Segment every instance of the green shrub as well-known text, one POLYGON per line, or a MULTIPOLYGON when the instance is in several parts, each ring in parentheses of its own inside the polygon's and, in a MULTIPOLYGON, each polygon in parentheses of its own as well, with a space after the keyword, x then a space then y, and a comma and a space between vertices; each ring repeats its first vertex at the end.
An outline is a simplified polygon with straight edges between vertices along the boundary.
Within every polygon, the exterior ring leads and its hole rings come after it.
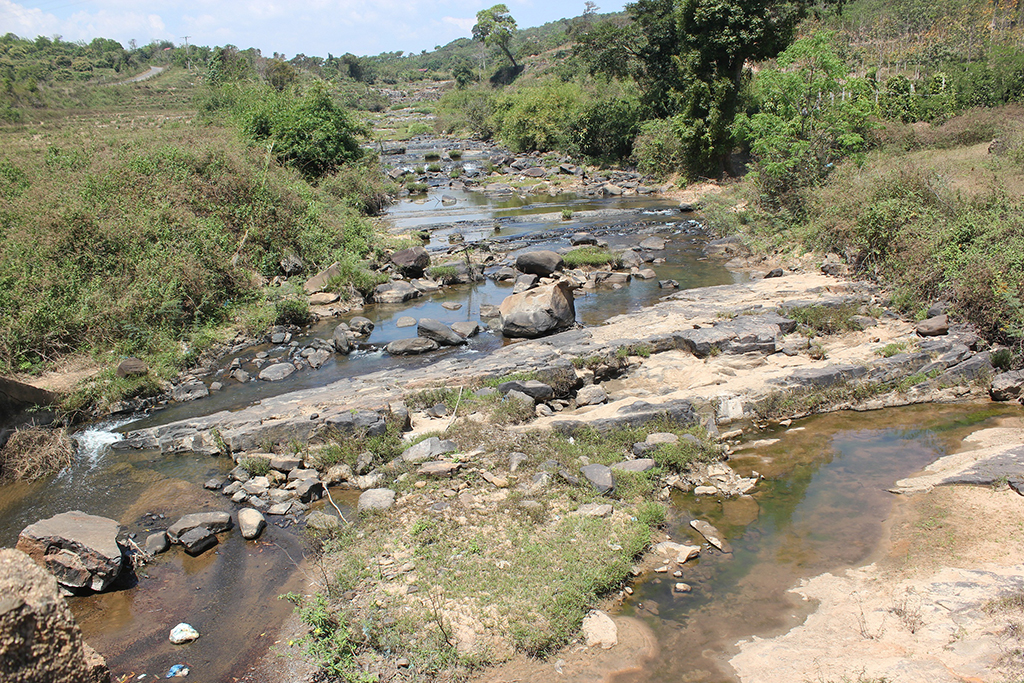
POLYGON ((562 220, 566 221, 570 220, 573 216, 573 210, 569 208, 563 208, 561 212, 561 216, 562 220))
POLYGON ((425 183, 412 181, 405 183, 405 188, 412 194, 417 194, 424 193, 428 190, 429 186, 425 183))
POLYGON ((812 332, 829 335, 857 329, 856 325, 851 321, 851 317, 858 313, 860 307, 855 304, 849 303, 836 306, 813 305, 793 308, 785 311, 786 315, 799 323, 812 332))
POLYGON ((585 96, 580 87, 576 84, 545 81, 541 84, 504 92, 495 99, 493 118, 497 135, 510 149, 519 152, 538 150, 564 149, 569 142, 570 126, 578 118, 585 96))
POLYGON ((574 249, 563 255, 563 260, 566 267, 573 268, 578 268, 584 266, 600 267, 601 266, 615 266, 619 261, 619 257, 605 249, 593 246, 587 246, 574 249))
POLYGON ((640 131, 633 144, 633 159, 640 171, 657 177, 665 177, 681 168, 685 160, 685 149, 681 139, 677 135, 671 120, 665 119, 645 121, 640 127, 640 131))
POLYGON ((285 299, 275 303, 275 324, 280 325, 290 325, 303 326, 309 323, 311 316, 309 308, 308 301, 304 299, 285 299))
POLYGON ((454 149, 449 151, 449 156, 452 160, 457 161, 461 159, 463 155, 461 150, 454 149))
POLYGON ((252 476, 266 476, 270 470, 270 460, 262 457, 246 457, 239 461, 238 465, 252 476))
POLYGON ((425 154, 424 159, 428 162, 439 161, 441 157, 440 153, 436 152, 429 152, 425 154))
POLYGON ((435 173, 442 171, 442 166, 438 163, 432 163, 427 166, 427 171, 435 173))

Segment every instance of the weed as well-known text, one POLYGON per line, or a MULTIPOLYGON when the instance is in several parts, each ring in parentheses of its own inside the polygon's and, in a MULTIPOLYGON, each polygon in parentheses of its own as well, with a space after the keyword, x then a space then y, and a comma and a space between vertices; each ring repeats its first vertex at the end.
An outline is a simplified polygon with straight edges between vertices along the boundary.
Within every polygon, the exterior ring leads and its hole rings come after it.
POLYGON ((427 152, 424 157, 425 161, 430 162, 435 162, 440 160, 441 154, 437 152, 427 152))
POLYGON ((886 345, 877 351, 877 354, 883 357, 888 358, 897 355, 906 351, 908 347, 907 341, 898 341, 896 342, 892 342, 886 345))
POLYGON ((582 357, 576 357, 572 358, 571 362, 574 367, 580 369, 587 368, 592 369, 605 361, 605 357, 598 355, 592 355, 594 356, 582 357))
POLYGON ((308 301, 304 299, 285 299, 275 303, 274 309, 275 313, 274 323, 278 325, 290 325, 303 326, 309 323, 311 319, 308 301))
POLYGON ((426 171, 433 173, 438 173, 442 171, 442 166, 438 163, 432 163, 427 166, 426 171))
POLYGON ((0 451, 0 481, 32 481, 58 472, 74 463, 76 454, 74 445, 65 428, 47 428, 35 426, 16 429, 0 451))
POLYGON ((888 609, 889 613, 894 614, 899 620, 902 625, 912 634, 916 633, 924 624, 920 600, 909 595, 904 595, 901 599, 894 598, 892 603, 888 609))
POLYGON ((573 210, 569 208, 563 208, 561 212, 561 217, 563 221, 567 221, 572 219, 573 215, 573 210))
POLYGON ((451 265, 439 265, 430 267, 426 270, 426 274, 432 279, 440 281, 447 284, 455 280, 458 276, 458 271, 456 267, 451 265))
POLYGON ((601 266, 614 267, 620 263, 620 258, 605 249, 593 246, 584 246, 572 250, 563 255, 563 260, 566 267, 571 268, 578 268, 584 266, 597 267, 601 266))
POLYGON ((802 325, 808 331, 828 335, 856 329, 856 325, 851 321, 851 317, 857 314, 859 307, 855 304, 848 303, 837 306, 814 305, 789 309, 784 313, 802 325))
POLYGON ((990 361, 993 367, 1000 370, 1009 370, 1013 367, 1014 361, 1014 354, 1009 348, 1001 348, 991 353, 990 357, 990 361))
POLYGON ((429 186, 425 183, 410 181, 405 184, 405 188, 412 194, 420 194, 424 193, 428 190, 429 186))
POLYGON ((463 155, 461 150, 454 149, 449 151, 449 157, 453 160, 457 161, 461 159, 463 155))
POLYGON ((247 457, 240 460, 238 464, 241 467, 252 476, 264 476, 268 474, 270 470, 270 460, 265 457, 247 457))
POLYGON ((823 344, 819 341, 814 341, 810 346, 808 352, 809 357, 814 360, 823 360, 827 358, 827 352, 823 344))
POLYGON ((360 643, 354 637, 353 632, 344 615, 332 608, 325 596, 319 593, 309 598, 289 593, 285 598, 292 602, 296 607, 301 621, 309 627, 309 631, 300 641, 308 654, 328 676, 350 683, 371 683, 377 680, 377 676, 364 673, 356 666, 355 657, 360 648, 360 643))
POLYGON ((463 170, 461 166, 455 166, 450 170, 449 175, 450 178, 455 179, 459 178, 463 174, 463 170))

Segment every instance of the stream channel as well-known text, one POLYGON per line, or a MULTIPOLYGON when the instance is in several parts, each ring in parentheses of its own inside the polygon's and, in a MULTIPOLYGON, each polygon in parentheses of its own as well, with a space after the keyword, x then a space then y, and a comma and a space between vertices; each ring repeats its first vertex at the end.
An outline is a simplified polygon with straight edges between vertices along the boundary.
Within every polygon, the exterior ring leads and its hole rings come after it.
MULTIPOLYGON (((675 597, 671 581, 653 578, 639 584, 622 612, 643 618, 654 628, 662 647, 657 661, 628 680, 687 681, 730 680, 720 662, 738 638, 784 631, 797 623, 806 613, 785 594, 797 579, 864 561, 876 546, 892 501, 886 487, 955 448, 962 437, 1013 410, 980 406, 925 406, 860 414, 842 414, 805 419, 779 435, 780 442, 729 461, 744 475, 755 469, 766 477, 753 496, 730 502, 679 495, 673 499, 668 530, 674 540, 693 538, 687 521, 700 517, 716 525, 734 546, 734 554, 706 553, 685 573, 694 593, 675 597)), ((500 304, 512 286, 490 281, 451 287, 401 305, 370 305, 358 313, 377 325, 361 351, 329 360, 320 370, 300 372, 281 382, 225 382, 225 389, 201 400, 171 406, 151 415, 90 425, 76 435, 81 457, 75 466, 48 480, 0 486, 0 546, 14 546, 20 530, 32 522, 72 509, 113 518, 141 542, 150 531, 166 528, 181 514, 203 510, 234 510, 229 500, 202 487, 207 478, 225 473, 234 465, 228 458, 111 450, 122 431, 242 407, 269 395, 325 384, 387 367, 400 368, 433 362, 447 353, 484 354, 509 342, 487 331, 464 347, 415 358, 393 358, 378 349, 391 340, 415 335, 415 328, 396 328, 399 316, 432 317, 447 323, 479 319, 480 305, 500 304), (464 305, 455 312, 441 306, 452 300, 464 305)), ((310 588, 301 566, 302 544, 293 522, 273 519, 258 543, 243 541, 235 528, 214 549, 194 558, 175 547, 105 594, 68 598, 88 642, 106 657, 115 677, 163 677, 173 664, 187 664, 198 681, 239 681, 274 641, 292 606, 277 596, 310 588), (203 636, 190 645, 175 648, 167 640, 169 629, 183 620, 195 626, 203 636)), ((389 213, 396 229, 434 229, 430 249, 447 249, 449 233, 461 232, 469 243, 484 238, 504 243, 500 252, 532 247, 567 250, 571 233, 589 230, 617 250, 635 245, 650 233, 667 238, 664 263, 653 264, 659 279, 676 279, 682 288, 729 284, 746 278, 700 256, 704 239, 696 223, 669 203, 650 198, 492 197, 479 193, 446 191, 458 204, 441 207, 440 192, 396 204, 389 213), (566 206, 575 213, 572 221, 552 220, 566 206)), ((655 280, 635 280, 619 289, 602 288, 584 295, 576 301, 578 321, 588 326, 652 303, 665 293, 655 280)), ((338 318, 305 330, 301 336, 329 338, 338 318)), ((288 347, 263 345, 238 354, 250 360, 256 352, 284 355, 288 347)), ((334 493, 349 518, 359 492, 334 493)))

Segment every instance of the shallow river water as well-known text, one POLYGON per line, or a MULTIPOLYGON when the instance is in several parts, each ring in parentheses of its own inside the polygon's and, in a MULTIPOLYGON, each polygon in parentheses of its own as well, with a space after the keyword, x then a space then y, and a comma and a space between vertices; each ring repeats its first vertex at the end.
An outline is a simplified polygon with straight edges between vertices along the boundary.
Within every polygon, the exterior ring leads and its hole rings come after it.
MULTIPOLYGON (((891 500, 884 488, 953 448, 962 436, 1008 410, 974 406, 914 408, 814 418, 798 423, 776 444, 730 461, 744 475, 755 469, 767 477, 750 501, 734 502, 680 496, 673 501, 669 530, 676 541, 688 537, 690 518, 708 519, 726 534, 736 551, 730 556, 705 554, 682 578, 695 588, 692 594, 676 598, 670 580, 642 583, 624 611, 648 619, 662 644, 662 655, 636 680, 715 681, 729 678, 718 662, 737 638, 783 630, 802 616, 784 592, 798 578, 862 561, 876 547, 891 500)), ((240 676, 265 652, 291 607, 278 595, 308 588, 309 578, 298 569, 303 549, 292 524, 272 524, 258 543, 244 542, 234 530, 214 549, 194 559, 173 548, 110 593, 69 599, 87 640, 106 657, 116 676, 162 676, 172 664, 188 663, 196 680, 227 681, 240 676), (170 628, 183 620, 195 625, 204 636, 185 649, 167 643, 170 628)), ((0 487, 0 545, 13 546, 22 527, 71 508, 115 518, 142 543, 151 530, 165 528, 184 512, 234 508, 224 497, 201 487, 208 478, 228 471, 233 463, 224 458, 110 450, 128 421, 93 425, 76 435, 83 456, 75 466, 49 481, 0 487)), ((700 256, 701 239, 687 217, 652 199, 511 198, 502 200, 458 192, 456 207, 442 207, 434 194, 424 202, 405 201, 392 209, 398 227, 446 226, 435 232, 432 246, 439 250, 453 231, 471 240, 495 237, 493 220, 513 246, 525 237, 543 235, 538 247, 564 249, 572 232, 593 229, 615 249, 633 245, 654 232, 669 239, 665 263, 653 265, 660 279, 677 279, 683 288, 727 284, 743 278, 700 256), (533 220, 529 216, 560 211, 566 204, 575 211, 616 210, 567 221, 533 220)), ((370 306, 359 312, 377 324, 363 351, 331 360, 319 370, 297 373, 283 382, 235 384, 205 399, 175 406, 131 421, 131 429, 242 407, 272 394, 316 386, 386 368, 419 366, 450 353, 485 354, 508 342, 490 333, 480 334, 469 346, 422 357, 395 359, 376 349, 391 340, 415 335, 415 328, 397 328, 399 316, 432 317, 448 323, 479 319, 480 305, 500 303, 512 287, 488 281, 444 290, 400 306, 370 306), (441 306, 452 300, 464 305, 455 312, 441 306)), ((656 301, 664 293, 655 281, 636 280, 620 289, 598 289, 576 301, 578 320, 589 326, 656 301)), ((329 338, 338 320, 328 321, 302 334, 329 338)), ((243 352, 248 359, 257 351, 282 354, 288 349, 268 345, 243 352)), ((342 506, 353 506, 355 494, 334 495, 342 506)))

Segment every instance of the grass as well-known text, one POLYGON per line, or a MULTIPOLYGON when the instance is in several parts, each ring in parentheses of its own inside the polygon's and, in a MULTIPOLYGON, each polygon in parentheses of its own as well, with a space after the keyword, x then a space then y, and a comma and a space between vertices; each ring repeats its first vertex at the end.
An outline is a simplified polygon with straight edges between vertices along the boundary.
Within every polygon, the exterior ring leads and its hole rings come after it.
POLYGON ((252 476, 266 476, 270 470, 270 459, 263 457, 246 457, 239 461, 238 465, 252 476))
POLYGON ((887 358, 906 352, 908 349, 908 343, 904 341, 899 341, 893 342, 887 344, 877 351, 878 355, 887 358))
POLYGON ((48 428, 33 426, 15 430, 4 447, 0 451, 0 481, 32 481, 55 474, 74 463, 76 455, 75 445, 64 428, 48 428))
POLYGON ((817 334, 830 335, 857 329, 856 325, 851 321, 851 317, 858 314, 859 306, 851 303, 835 306, 813 305, 809 306, 792 308, 784 311, 785 315, 799 323, 808 337, 817 334))
POLYGON ((616 267, 620 262, 620 258, 605 249, 593 246, 586 246, 574 249, 563 255, 563 260, 566 267, 571 268, 577 268, 585 266, 594 267, 616 267))
POLYGON ((441 281, 444 283, 448 283, 452 281, 458 276, 458 272, 455 266, 445 265, 429 267, 426 271, 427 275, 432 279, 441 281))

